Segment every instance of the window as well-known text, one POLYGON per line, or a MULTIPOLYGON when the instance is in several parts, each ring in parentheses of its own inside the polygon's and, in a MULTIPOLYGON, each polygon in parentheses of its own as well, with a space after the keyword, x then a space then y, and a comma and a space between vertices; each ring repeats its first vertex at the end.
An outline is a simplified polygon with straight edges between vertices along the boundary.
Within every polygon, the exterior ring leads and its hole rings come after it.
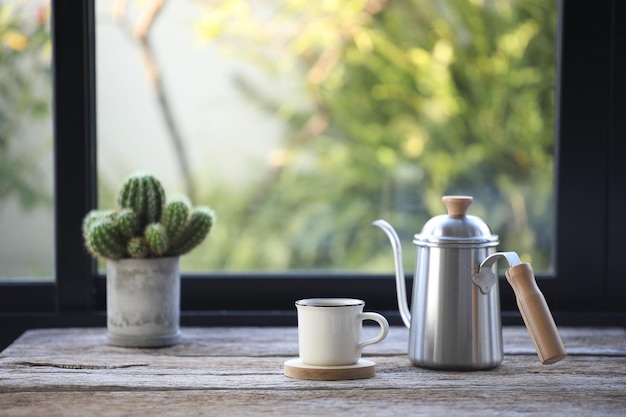
MULTIPOLYGON (((554 273, 537 276, 559 324, 624 324, 623 300, 626 295, 626 269, 619 257, 625 248, 621 236, 626 228, 623 218, 626 202, 620 192, 626 180, 617 142, 626 134, 620 115, 626 110, 624 80, 618 76, 625 72, 624 63, 618 59, 626 46, 626 8, 621 2, 605 0, 591 4, 560 2, 559 39, 556 100, 557 104, 556 189, 555 195, 556 245, 554 273)), ((98 273, 92 260, 85 253, 79 231, 83 215, 96 204, 95 170, 96 152, 95 144, 94 13, 92 1, 68 6, 64 1, 53 4, 53 34, 55 69, 55 131, 56 284, 3 283, 0 287, 0 321, 6 338, 17 336, 23 329, 36 326, 104 325, 104 277, 98 273)), ((184 277, 182 290, 183 324, 294 324, 293 301, 301 296, 341 294, 363 297, 372 308, 383 312, 398 323, 394 284, 390 273, 366 274, 316 271, 305 274, 244 273, 192 274, 184 277)), ((515 322, 515 302, 507 286, 501 285, 504 315, 515 322)))
POLYGON ((6 1, 0 3, 0 97, 0 231, 0 281, 51 281, 54 275, 54 252, 53 236, 54 228, 52 164, 51 55, 49 36, 49 1, 28 2, 6 1))
POLYGON ((440 200, 444 194, 472 194, 476 199, 469 212, 483 217, 500 237, 502 248, 514 249, 539 272, 548 272, 552 267, 554 108, 557 1, 536 2, 519 0, 492 3, 420 0, 409 2, 305 2, 286 0, 252 3, 246 0, 195 2, 124 2, 103 0, 96 3, 97 121, 99 208, 113 208, 117 189, 129 172, 148 170, 158 175, 170 191, 185 191, 194 201, 215 207, 219 220, 206 243, 181 259, 184 272, 237 272, 331 271, 367 274, 388 272, 392 262, 386 239, 368 225, 381 215, 393 223, 405 239, 405 269, 413 268, 414 250, 409 240, 427 219, 446 210, 440 200))

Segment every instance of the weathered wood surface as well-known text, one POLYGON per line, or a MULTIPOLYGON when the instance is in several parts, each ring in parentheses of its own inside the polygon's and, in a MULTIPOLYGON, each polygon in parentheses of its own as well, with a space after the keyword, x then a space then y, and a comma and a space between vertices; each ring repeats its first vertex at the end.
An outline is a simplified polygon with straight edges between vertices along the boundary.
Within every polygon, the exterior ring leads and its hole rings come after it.
POLYGON ((510 415, 617 416, 626 415, 626 332, 622 329, 560 328, 569 356, 558 364, 546 366, 539 363, 526 330, 521 328, 504 328, 505 360, 496 370, 477 372, 441 372, 412 367, 406 356, 408 333, 404 328, 392 327, 389 336, 383 343, 366 348, 365 357, 377 363, 376 376, 369 379, 349 381, 306 381, 287 378, 283 374, 283 361, 297 357, 297 329, 291 328, 184 328, 182 343, 173 347, 158 349, 130 349, 107 346, 105 329, 50 329, 29 331, 0 354, 0 416, 112 416, 133 415, 192 416, 327 416, 338 415, 401 416, 510 415))

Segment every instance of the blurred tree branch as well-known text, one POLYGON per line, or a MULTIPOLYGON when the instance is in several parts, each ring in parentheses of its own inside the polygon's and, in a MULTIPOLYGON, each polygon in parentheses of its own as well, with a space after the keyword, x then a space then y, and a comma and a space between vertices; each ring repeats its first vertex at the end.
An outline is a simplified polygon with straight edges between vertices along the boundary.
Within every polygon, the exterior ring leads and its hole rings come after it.
MULTIPOLYGON (((158 104, 171 141, 182 178, 186 186, 186 193, 194 201, 196 194, 196 189, 193 178, 190 172, 190 164, 184 140, 173 112, 167 92, 162 78, 159 64, 150 39, 150 33, 165 4, 165 0, 149 0, 142 5, 131 29, 132 35, 140 47, 143 58, 147 79, 156 95, 158 104)), ((128 19, 126 12, 129 6, 127 0, 116 0, 113 9, 113 17, 116 22, 120 23, 128 19)))

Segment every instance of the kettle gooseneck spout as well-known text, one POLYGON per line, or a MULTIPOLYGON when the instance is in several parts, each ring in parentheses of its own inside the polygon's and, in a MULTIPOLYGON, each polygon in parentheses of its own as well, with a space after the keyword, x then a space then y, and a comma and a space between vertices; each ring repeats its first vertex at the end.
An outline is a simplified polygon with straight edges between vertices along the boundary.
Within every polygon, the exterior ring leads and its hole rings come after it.
POLYGON ((406 327, 410 329, 411 323, 411 316, 407 301, 405 277, 403 267, 401 244, 398 236, 395 230, 386 220, 378 219, 371 224, 380 228, 385 232, 389 239, 393 249, 395 267, 396 277, 396 290, 398 305, 401 317, 406 327))

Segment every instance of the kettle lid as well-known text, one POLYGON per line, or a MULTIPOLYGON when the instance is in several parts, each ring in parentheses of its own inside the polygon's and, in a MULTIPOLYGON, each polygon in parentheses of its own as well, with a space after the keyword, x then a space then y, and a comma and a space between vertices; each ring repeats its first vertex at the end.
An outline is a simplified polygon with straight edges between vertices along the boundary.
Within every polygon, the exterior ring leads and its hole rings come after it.
POLYGON ((442 199, 448 210, 448 214, 435 216, 428 221, 423 227, 421 233, 415 235, 413 243, 420 246, 454 246, 489 247, 499 245, 498 236, 492 234, 490 229, 486 223, 478 217, 467 214, 467 209, 473 201, 473 197, 469 196, 444 196, 442 199))

